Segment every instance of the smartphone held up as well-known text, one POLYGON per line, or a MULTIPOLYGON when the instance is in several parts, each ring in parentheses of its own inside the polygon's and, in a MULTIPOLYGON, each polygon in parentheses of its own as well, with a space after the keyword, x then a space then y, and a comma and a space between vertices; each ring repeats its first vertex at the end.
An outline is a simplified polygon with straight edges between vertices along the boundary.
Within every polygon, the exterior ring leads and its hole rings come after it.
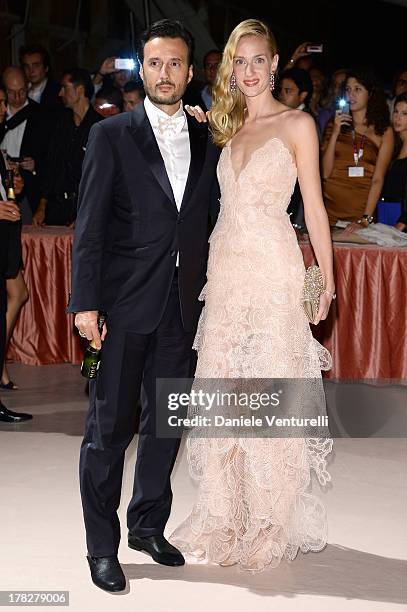
POLYGON ((307 45, 306 50, 307 53, 322 53, 323 51, 323 44, 321 43, 317 44, 311 44, 307 45))
POLYGON ((336 114, 345 114, 349 115, 350 113, 350 107, 349 102, 346 98, 342 97, 337 100, 336 114))
POLYGON ((135 62, 133 59, 129 58, 123 59, 125 58, 116 58, 114 61, 114 66, 115 70, 134 70, 135 68, 135 62))

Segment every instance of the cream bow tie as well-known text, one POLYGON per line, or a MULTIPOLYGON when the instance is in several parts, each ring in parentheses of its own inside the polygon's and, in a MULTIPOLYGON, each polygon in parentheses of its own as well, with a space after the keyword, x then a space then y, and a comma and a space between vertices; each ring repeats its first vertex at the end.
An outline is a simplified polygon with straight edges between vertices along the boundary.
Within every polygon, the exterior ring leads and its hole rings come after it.
POLYGON ((168 117, 168 118, 160 116, 158 118, 158 122, 157 126, 158 128, 158 132, 163 135, 167 135, 167 136, 176 134, 181 132, 185 122, 186 118, 184 115, 176 117, 168 117))

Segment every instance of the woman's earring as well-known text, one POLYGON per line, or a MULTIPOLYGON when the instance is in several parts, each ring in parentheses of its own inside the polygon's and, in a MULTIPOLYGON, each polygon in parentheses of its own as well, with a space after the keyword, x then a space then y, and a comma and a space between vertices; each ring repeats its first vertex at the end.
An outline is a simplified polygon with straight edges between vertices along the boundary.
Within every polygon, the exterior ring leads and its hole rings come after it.
POLYGON ((272 92, 275 88, 275 77, 273 72, 271 72, 270 75, 270 89, 272 92))
POLYGON ((236 82, 236 78, 233 72, 230 79, 230 91, 233 93, 235 93, 237 89, 236 82))

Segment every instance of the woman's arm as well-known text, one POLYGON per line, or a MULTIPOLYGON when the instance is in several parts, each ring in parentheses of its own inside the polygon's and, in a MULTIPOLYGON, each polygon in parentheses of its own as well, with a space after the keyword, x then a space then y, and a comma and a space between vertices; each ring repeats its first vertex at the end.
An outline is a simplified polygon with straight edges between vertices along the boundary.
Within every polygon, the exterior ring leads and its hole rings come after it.
POLYGON ((335 288, 333 272, 333 260, 332 243, 328 219, 323 200, 319 167, 319 140, 314 120, 306 113, 301 113, 293 117, 290 125, 292 145, 295 153, 299 183, 303 200, 305 220, 313 249, 325 280, 325 286, 331 295, 327 293, 322 294, 320 302, 320 309, 315 323, 326 318, 335 288))
POLYGON ((364 214, 360 219, 349 224, 344 231, 347 233, 351 233, 369 225, 369 217, 374 214, 377 204, 381 194, 386 173, 392 157, 394 149, 394 135, 393 130, 390 126, 384 134, 381 142, 374 172, 372 178, 364 214))
POLYGON ((365 214, 370 216, 374 213, 376 206, 381 194, 386 173, 392 157, 394 149, 394 136, 393 129, 389 126, 383 136, 378 155, 374 172, 372 178, 365 210, 365 214))

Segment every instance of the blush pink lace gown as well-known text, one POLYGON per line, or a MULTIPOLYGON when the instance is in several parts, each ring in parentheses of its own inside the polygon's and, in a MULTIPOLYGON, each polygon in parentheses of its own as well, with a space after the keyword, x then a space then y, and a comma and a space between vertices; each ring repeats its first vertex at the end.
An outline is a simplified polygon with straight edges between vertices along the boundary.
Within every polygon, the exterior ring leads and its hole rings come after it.
MULTIPOLYGON (((301 252, 286 210, 298 175, 291 154, 281 140, 272 137, 254 153, 237 177, 232 166, 230 141, 223 149, 218 166, 218 176, 222 194, 220 215, 210 239, 208 279, 200 297, 205 301, 195 341, 198 357, 196 378, 321 378, 321 369, 331 368, 330 353, 314 339, 301 305, 301 293, 305 270, 301 252)), ((326 458, 332 449, 332 440, 328 438, 203 438, 188 436, 186 444, 190 474, 199 484, 198 497, 189 516, 171 535, 170 541, 186 554, 187 559, 226 565, 239 564, 242 569, 257 570, 278 565, 282 558, 293 560, 298 552, 319 551, 326 547, 327 525, 324 505, 311 491, 311 475, 313 470, 322 486, 332 478, 326 469, 326 458)))

